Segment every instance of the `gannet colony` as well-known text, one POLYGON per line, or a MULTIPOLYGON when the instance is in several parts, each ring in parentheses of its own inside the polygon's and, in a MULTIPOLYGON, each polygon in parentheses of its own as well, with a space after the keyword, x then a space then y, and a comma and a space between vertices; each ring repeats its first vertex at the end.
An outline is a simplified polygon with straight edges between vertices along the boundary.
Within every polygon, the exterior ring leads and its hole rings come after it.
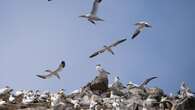
POLYGON ((91 81, 90 81, 85 85, 80 88, 75 90, 70 93, 66 93, 62 88, 58 92, 54 93, 48 91, 32 90, 15 90, 15 92, 8 86, 0 89, 0 110, 195 110, 195 94, 191 90, 188 85, 184 82, 182 82, 179 90, 177 93, 168 95, 161 89, 157 87, 146 87, 149 82, 157 78, 158 77, 152 77, 145 80, 140 84, 136 84, 130 81, 127 85, 123 84, 118 76, 115 77, 113 83, 109 84, 108 77, 111 73, 107 71, 99 64, 96 66, 97 76, 91 81))
MULTIPOLYGON (((0 89, 0 110, 195 110, 195 94, 185 82, 182 82, 179 91, 175 93, 167 94, 161 89, 157 87, 147 87, 148 83, 152 81, 157 81, 158 77, 154 76, 145 80, 141 84, 136 84, 131 81, 127 84, 123 84, 118 76, 115 77, 113 83, 109 84, 108 78, 111 73, 107 71, 103 68, 101 64, 97 64, 96 67, 97 74, 95 78, 87 83, 86 85, 82 85, 82 87, 71 92, 72 93, 67 93, 62 89, 55 93, 55 92, 35 90, 14 90, 10 87, 6 86, 0 89)), ((102 0, 94 0, 91 12, 85 15, 80 15, 79 17, 86 19, 91 23, 95 25, 97 21, 104 21, 103 19, 98 17, 97 13, 100 3, 102 3, 102 0)), ((113 56, 115 54, 112 48, 117 46, 125 42, 129 38, 122 38, 115 42, 114 42, 109 45, 104 45, 103 48, 96 51, 89 56, 89 58, 93 58, 97 56, 106 52, 110 52, 113 56)), ((65 61, 61 61, 57 69, 53 70, 44 70, 48 74, 34 75, 43 80, 48 80, 54 76, 60 79, 59 73, 66 67, 65 61)), ((145 21, 140 21, 135 23, 136 29, 131 35, 131 39, 135 39, 144 29, 152 27, 151 24, 145 21)), ((48 2, 55 2, 55 0, 48 0, 48 2)))

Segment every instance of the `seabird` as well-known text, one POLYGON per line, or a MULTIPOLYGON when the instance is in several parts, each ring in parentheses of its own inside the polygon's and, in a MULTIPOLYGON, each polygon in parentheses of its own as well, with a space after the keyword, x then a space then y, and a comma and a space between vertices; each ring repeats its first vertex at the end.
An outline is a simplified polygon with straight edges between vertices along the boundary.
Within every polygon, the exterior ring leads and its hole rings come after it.
POLYGON ((101 73, 112 74, 108 72, 100 65, 102 64, 97 64, 96 67, 96 71, 100 73, 101 73))
POLYGON ((107 91, 108 87, 108 76, 110 73, 103 69, 103 67, 99 64, 97 65, 96 66, 96 70, 98 73, 98 74, 95 78, 90 84, 90 89, 93 90, 98 90, 103 92, 107 91))
POLYGON ((103 49, 101 49, 95 52, 91 55, 90 54, 89 58, 92 58, 100 54, 101 53, 102 53, 106 51, 110 52, 113 56, 114 54, 114 53, 112 49, 112 47, 114 47, 122 43, 128 39, 121 39, 123 40, 119 40, 115 42, 108 46, 104 45, 103 49))
POLYGON ((60 78, 60 77, 58 73, 61 71, 63 71, 61 70, 65 67, 65 63, 63 60, 56 70, 52 71, 53 70, 46 70, 44 71, 50 73, 46 75, 35 75, 38 76, 39 78, 46 79, 47 79, 53 76, 56 76, 59 80, 60 78))
POLYGON ((115 98, 112 104, 114 110, 120 110, 120 103, 116 101, 116 100, 115 98))
POLYGON ((194 97, 195 96, 194 92, 193 94, 191 90, 187 85, 184 81, 181 83, 180 90, 179 92, 181 97, 194 97))
POLYGON ((134 24, 137 28, 133 34, 131 38, 133 39, 139 35, 144 29, 145 28, 151 28, 152 27, 148 22, 144 21, 141 21, 139 22, 135 24, 134 24))
POLYGON ((151 80, 158 78, 159 77, 151 77, 145 80, 139 85, 135 84, 130 81, 128 81, 130 82, 126 85, 129 86, 132 88, 136 87, 140 88, 144 88, 144 86, 148 84, 151 80))
POLYGON ((93 24, 96 24, 95 20, 96 21, 104 21, 104 20, 98 17, 97 18, 97 14, 99 3, 103 0, 94 0, 92 10, 89 14, 78 16, 81 17, 85 18, 93 24))
POLYGON ((120 82, 120 78, 118 76, 114 78, 114 81, 111 87, 111 88, 115 88, 120 90, 121 89, 127 88, 120 82))
POLYGON ((7 87, 0 89, 0 95, 3 95, 9 93, 13 91, 14 90, 9 87, 10 86, 5 86, 7 87))

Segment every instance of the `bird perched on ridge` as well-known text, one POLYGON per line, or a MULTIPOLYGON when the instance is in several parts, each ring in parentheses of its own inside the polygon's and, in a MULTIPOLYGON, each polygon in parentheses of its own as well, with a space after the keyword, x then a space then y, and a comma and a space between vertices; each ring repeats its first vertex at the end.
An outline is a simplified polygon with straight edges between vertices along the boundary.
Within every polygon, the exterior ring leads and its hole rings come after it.
POLYGON ((47 79, 53 76, 55 76, 59 79, 60 79, 59 72, 62 71, 62 70, 65 66, 65 62, 63 61, 61 61, 61 63, 56 70, 52 71, 53 70, 46 70, 44 71, 50 73, 46 75, 35 75, 38 77, 43 79, 47 79))
POLYGON ((98 73, 98 74, 95 78, 91 83, 90 86, 91 90, 99 90, 103 92, 107 90, 108 88, 108 76, 110 73, 103 69, 101 65, 99 64, 97 65, 96 66, 96 70, 98 73))
POLYGON ((114 81, 111 87, 114 88, 118 89, 122 89, 127 88, 120 82, 120 78, 118 76, 114 78, 114 81))
POLYGON ((135 24, 135 25, 137 28, 133 34, 131 38, 133 39, 139 35, 145 28, 151 28, 152 26, 147 22, 145 21, 141 21, 135 24))
POLYGON ((104 20, 98 17, 97 18, 97 13, 99 5, 102 0, 94 0, 92 10, 89 14, 78 16, 81 17, 85 18, 93 24, 96 24, 95 20, 96 21, 104 21, 104 20))
POLYGON ((194 94, 184 81, 181 83, 181 84, 179 92, 180 93, 180 97, 194 97, 195 96, 195 92, 194 94))
POLYGON ((100 54, 101 53, 102 53, 106 51, 110 52, 113 56, 115 54, 112 49, 112 47, 114 47, 122 43, 128 39, 121 39, 123 40, 119 40, 115 42, 108 46, 104 45, 104 48, 99 50, 95 52, 91 55, 90 54, 89 58, 92 58, 100 54))

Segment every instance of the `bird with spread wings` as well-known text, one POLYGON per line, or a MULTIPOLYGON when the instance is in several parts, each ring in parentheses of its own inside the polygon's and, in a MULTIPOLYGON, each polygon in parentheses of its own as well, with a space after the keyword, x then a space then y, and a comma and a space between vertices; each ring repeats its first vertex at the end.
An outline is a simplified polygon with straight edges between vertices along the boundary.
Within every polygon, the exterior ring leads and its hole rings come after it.
POLYGON ((97 18, 97 13, 99 5, 100 4, 102 0, 94 0, 93 5, 91 12, 85 15, 78 16, 84 18, 85 18, 93 24, 97 24, 96 23, 95 21, 104 21, 104 20, 98 17, 97 18))
POLYGON ((123 40, 119 40, 115 42, 108 46, 104 45, 104 48, 99 50, 95 52, 91 55, 90 54, 89 58, 92 58, 100 54, 101 53, 102 53, 106 51, 110 52, 113 56, 114 54, 114 53, 112 49, 112 47, 115 47, 120 44, 127 40, 128 39, 121 39, 123 40))
POLYGON ((144 88, 144 86, 148 84, 151 80, 158 78, 159 77, 151 77, 145 80, 139 85, 135 84, 130 81, 127 85, 129 85, 134 86, 130 88, 144 88))
POLYGON ((144 21, 141 21, 135 24, 136 27, 137 25, 137 27, 133 34, 131 38, 133 39, 139 35, 144 29, 145 28, 151 28, 152 27, 148 22, 144 21))
POLYGON ((47 79, 53 76, 56 76, 59 80, 60 78, 59 72, 62 71, 62 70, 65 66, 65 62, 63 61, 61 61, 61 63, 56 70, 52 71, 53 70, 46 70, 44 71, 50 73, 46 75, 35 75, 38 77, 43 79, 47 79))

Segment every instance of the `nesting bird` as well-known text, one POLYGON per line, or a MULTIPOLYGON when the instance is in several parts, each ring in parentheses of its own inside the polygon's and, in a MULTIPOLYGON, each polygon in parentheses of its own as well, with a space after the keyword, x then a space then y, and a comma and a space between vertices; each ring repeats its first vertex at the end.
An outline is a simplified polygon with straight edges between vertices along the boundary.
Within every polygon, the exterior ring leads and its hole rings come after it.
POLYGON ((46 75, 35 75, 38 77, 43 79, 47 79, 53 76, 56 76, 59 80, 60 78, 59 72, 62 71, 62 70, 65 66, 65 62, 63 61, 61 61, 61 63, 56 70, 52 71, 53 70, 46 70, 44 71, 50 73, 46 75))
POLYGON ((98 72, 98 76, 96 76, 94 80, 91 82, 90 87, 91 90, 98 90, 103 92, 107 90, 108 88, 108 76, 110 73, 103 69, 103 67, 99 64, 97 65, 96 66, 96 71, 98 72))
POLYGON ((92 10, 89 14, 78 16, 80 17, 88 19, 87 20, 93 24, 96 24, 95 20, 96 21, 104 21, 104 20, 98 17, 97 18, 97 13, 99 5, 100 4, 102 0, 94 0, 92 10))
POLYGON ((112 49, 114 47, 115 47, 120 44, 127 40, 128 39, 122 39, 120 40, 119 40, 115 42, 108 46, 104 45, 103 48, 104 49, 101 49, 95 52, 91 55, 90 54, 89 58, 92 58, 100 54, 105 52, 106 51, 110 52, 113 56, 115 54, 112 49))
POLYGON ((131 38, 133 39, 139 35, 144 29, 145 28, 151 28, 152 27, 148 22, 144 21, 141 21, 135 24, 135 25, 137 28, 134 32, 131 38))
POLYGON ((12 89, 8 86, 4 87, 6 88, 1 88, 0 91, 0 99, 2 99, 2 100, 7 102, 8 100, 9 102, 9 96, 10 98, 11 92, 14 90, 12 89))
POLYGON ((185 82, 182 82, 180 88, 180 92, 179 90, 180 95, 182 98, 187 97, 194 97, 195 96, 194 92, 193 94, 192 92, 185 82))
POLYGON ((114 88, 116 88, 120 90, 121 89, 127 88, 120 82, 120 78, 118 76, 114 78, 114 81, 111 87, 114 88))

